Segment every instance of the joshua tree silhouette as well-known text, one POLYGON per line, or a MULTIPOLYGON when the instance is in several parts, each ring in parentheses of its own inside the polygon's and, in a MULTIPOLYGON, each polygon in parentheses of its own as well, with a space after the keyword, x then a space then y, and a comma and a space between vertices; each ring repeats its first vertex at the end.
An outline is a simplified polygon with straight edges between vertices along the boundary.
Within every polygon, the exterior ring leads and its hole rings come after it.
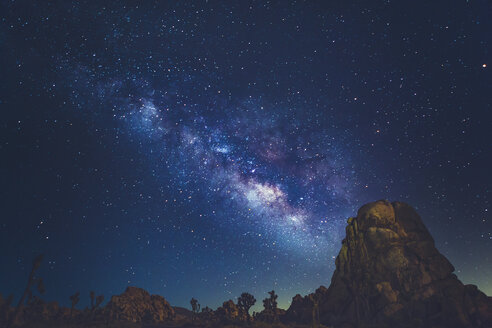
POLYGON ((91 310, 93 311, 97 308, 98 308, 101 303, 102 303, 104 299, 104 295, 100 295, 96 297, 94 291, 90 291, 91 306, 91 310))
POLYGON ((263 300, 263 304, 265 309, 268 310, 276 310, 277 308, 277 301, 278 295, 276 295, 274 290, 271 291, 267 293, 271 296, 270 297, 263 300))
POLYGON ((80 301, 80 292, 77 291, 75 294, 70 296, 71 304, 71 308, 70 315, 71 319, 73 315, 73 309, 74 309, 76 304, 80 301))
POLYGON ((249 310, 256 302, 256 300, 253 295, 245 292, 241 294, 241 295, 238 299, 238 306, 241 312, 245 314, 247 316, 248 320, 249 322, 250 320, 249 310))
POLYGON ((192 319, 194 321, 196 316, 200 310, 200 305, 196 299, 192 298, 190 302, 191 306, 192 306, 192 310, 193 314, 192 319))
POLYGON ((271 316, 273 321, 276 322, 278 321, 277 305, 277 301, 278 295, 276 295, 274 290, 271 291, 267 293, 271 296, 270 297, 263 300, 263 303, 265 310, 264 312, 269 316, 271 316))
POLYGON ((100 295, 96 297, 96 308, 100 306, 98 305, 101 305, 104 300, 104 295, 100 295))

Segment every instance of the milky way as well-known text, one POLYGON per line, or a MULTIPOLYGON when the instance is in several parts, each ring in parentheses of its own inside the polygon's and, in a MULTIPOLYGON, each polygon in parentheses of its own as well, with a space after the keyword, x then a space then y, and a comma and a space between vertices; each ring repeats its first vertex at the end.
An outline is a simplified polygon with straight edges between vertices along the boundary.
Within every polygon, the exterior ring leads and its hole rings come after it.
MULTIPOLYGON (((339 239, 340 226, 345 220, 340 211, 332 211, 342 205, 346 207, 351 205, 351 195, 356 184, 349 154, 335 137, 321 136, 320 132, 310 133, 303 125, 302 118, 289 122, 289 108, 278 108, 268 111, 260 100, 219 101, 216 90, 206 92, 210 85, 203 88, 211 105, 207 106, 195 103, 186 103, 176 100, 180 91, 187 93, 186 87, 174 82, 175 91, 167 92, 169 87, 164 85, 157 91, 148 82, 138 83, 130 82, 128 88, 133 97, 126 97, 121 93, 125 82, 114 76, 109 82, 88 80, 82 82, 84 86, 97 84, 97 97, 91 99, 92 87, 72 90, 75 95, 72 99, 74 103, 81 97, 91 104, 97 101, 103 104, 102 110, 112 109, 114 120, 118 122, 122 134, 128 134, 137 139, 144 156, 148 157, 157 168, 156 179, 160 177, 160 170, 172 173, 176 178, 173 188, 190 188, 208 198, 208 202, 216 202, 227 214, 215 219, 224 220, 243 229, 245 234, 265 235, 268 244, 276 245, 316 257, 319 251, 326 254, 326 248, 332 248, 339 239), (281 115, 282 110, 288 114, 281 115)), ((71 77, 76 80, 92 74, 81 74, 79 66, 78 77, 71 77)), ((71 70, 64 68, 62 74, 71 70)))

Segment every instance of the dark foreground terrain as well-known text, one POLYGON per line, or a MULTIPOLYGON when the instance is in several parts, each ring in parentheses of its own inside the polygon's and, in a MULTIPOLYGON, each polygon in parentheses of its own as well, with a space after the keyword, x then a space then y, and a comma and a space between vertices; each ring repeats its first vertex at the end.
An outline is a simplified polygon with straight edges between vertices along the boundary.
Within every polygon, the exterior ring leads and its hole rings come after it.
POLYGON ((492 327, 492 298, 479 291, 475 285, 463 285, 454 273, 454 266, 435 248, 434 240, 413 208, 406 204, 398 202, 379 201, 362 206, 355 217, 348 219, 345 238, 336 261, 336 268, 328 288, 322 286, 314 293, 306 296, 296 295, 287 311, 277 308, 276 295, 272 290, 269 298, 263 300, 264 310, 250 316, 249 309, 256 301, 252 295, 244 292, 238 299, 237 304, 230 299, 217 309, 201 308, 197 300, 191 299, 192 312, 184 308, 172 307, 162 296, 152 295, 140 288, 128 287, 123 294, 113 296, 105 306, 101 306, 104 297, 91 293, 91 307, 83 310, 75 309, 81 295, 77 293, 71 297, 72 308, 61 307, 55 302, 48 303, 33 295, 34 286, 43 291, 42 281, 34 279, 34 274, 41 262, 41 258, 35 260, 26 291, 19 305, 15 307, 11 305, 11 300, 0 298, 0 327, 259 327, 447 327, 492 327))

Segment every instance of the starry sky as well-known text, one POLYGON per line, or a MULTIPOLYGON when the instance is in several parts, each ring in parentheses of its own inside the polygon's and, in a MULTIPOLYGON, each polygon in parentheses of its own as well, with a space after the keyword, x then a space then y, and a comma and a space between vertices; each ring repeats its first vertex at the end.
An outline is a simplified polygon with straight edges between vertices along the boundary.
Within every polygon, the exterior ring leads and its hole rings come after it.
POLYGON ((279 294, 279 305, 285 308, 296 293, 307 294, 323 284, 328 287, 347 221, 366 202, 382 199, 406 201, 417 209, 436 240, 436 246, 455 265, 458 278, 492 294, 492 218, 491 214, 492 66, 492 7, 489 1, 374 1, 161 1, 157 2, 57 1, 0 1, 1 82, 0 91, 1 124, 0 129, 0 259, 0 293, 20 295, 35 254, 46 254, 40 273, 48 290, 43 298, 67 304, 69 295, 81 291, 82 306, 88 303, 90 289, 108 296, 120 293, 130 284, 164 296, 174 305, 187 306, 193 296, 204 306, 215 307, 247 290, 261 302, 272 288, 279 294))

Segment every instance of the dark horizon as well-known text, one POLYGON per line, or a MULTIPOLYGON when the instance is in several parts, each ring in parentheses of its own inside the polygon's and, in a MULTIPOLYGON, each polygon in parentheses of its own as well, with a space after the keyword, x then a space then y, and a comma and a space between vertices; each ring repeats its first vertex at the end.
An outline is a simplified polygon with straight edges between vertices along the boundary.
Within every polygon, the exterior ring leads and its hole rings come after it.
POLYGON ((127 286, 137 286, 164 297, 174 306, 188 307, 192 296, 213 309, 247 291, 257 297, 256 310, 272 288, 279 296, 279 308, 287 308, 294 294, 308 295, 321 285, 329 286, 347 221, 365 203, 381 199, 405 202, 415 207, 435 240, 436 248, 451 261, 461 282, 476 284, 486 295, 492 295, 492 224, 490 196, 492 157, 491 45, 492 17, 488 1, 414 2, 407 4, 386 1, 327 4, 317 1, 244 3, 238 0, 224 4, 213 1, 188 3, 146 2, 138 5, 81 2, 31 3, 14 1, 1 3, 0 38, 2 56, 0 164, 2 178, 0 240, 0 295, 20 297, 34 257, 41 252, 45 257, 39 273, 46 285, 45 299, 67 304, 74 291, 81 291, 80 308, 89 303, 89 290, 109 297, 123 292, 127 286))

